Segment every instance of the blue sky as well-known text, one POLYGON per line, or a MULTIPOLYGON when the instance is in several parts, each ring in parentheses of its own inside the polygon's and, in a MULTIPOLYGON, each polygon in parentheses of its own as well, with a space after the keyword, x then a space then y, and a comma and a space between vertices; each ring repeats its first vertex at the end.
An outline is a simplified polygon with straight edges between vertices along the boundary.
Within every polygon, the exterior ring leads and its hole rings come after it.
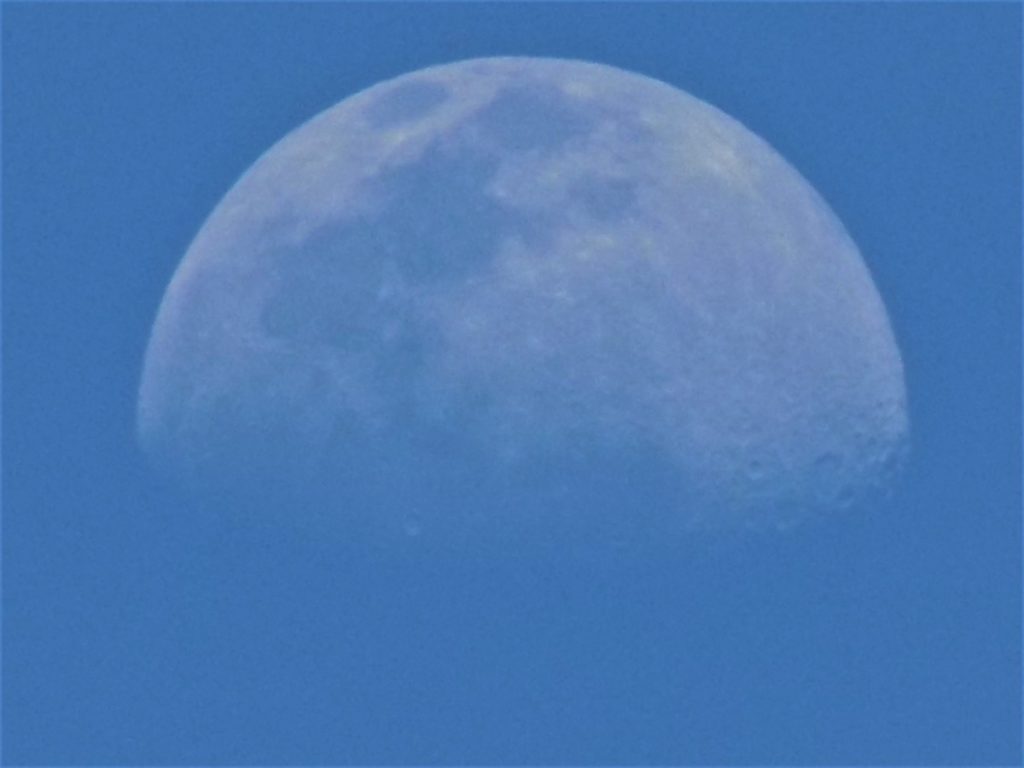
POLYGON ((1021 760, 1021 7, 1013 4, 398 5, 6 4, 3 17, 3 760, 18 764, 501 763, 1011 764, 1021 760), (296 125, 360 88, 426 65, 479 56, 512 54, 585 58, 654 76, 711 102, 769 141, 822 192, 858 243, 889 311, 906 369, 913 434, 913 459, 894 499, 876 509, 776 536, 690 542, 671 562, 487 570, 429 562, 375 569, 339 556, 327 543, 201 510, 150 474, 135 445, 133 418, 141 362, 153 317, 169 277, 210 209, 257 156, 296 125))

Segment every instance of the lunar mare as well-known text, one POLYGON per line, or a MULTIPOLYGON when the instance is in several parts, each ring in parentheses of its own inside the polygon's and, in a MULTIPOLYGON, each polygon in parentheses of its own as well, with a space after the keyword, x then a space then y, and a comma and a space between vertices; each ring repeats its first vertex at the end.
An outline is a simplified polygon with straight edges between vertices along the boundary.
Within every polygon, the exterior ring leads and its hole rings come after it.
POLYGON ((908 426, 901 359, 882 303, 856 246, 816 191, 767 144, 719 110, 662 82, 602 65, 547 59, 478 59, 414 72, 347 98, 288 135, 259 159, 224 197, 193 242, 164 296, 147 351, 138 404, 140 442, 159 465, 191 484, 285 489, 283 498, 315 495, 343 523, 384 524, 411 500, 432 501, 416 531, 474 525, 516 527, 599 529, 641 524, 652 533, 692 525, 783 526, 810 514, 849 505, 885 486, 905 447, 908 426))

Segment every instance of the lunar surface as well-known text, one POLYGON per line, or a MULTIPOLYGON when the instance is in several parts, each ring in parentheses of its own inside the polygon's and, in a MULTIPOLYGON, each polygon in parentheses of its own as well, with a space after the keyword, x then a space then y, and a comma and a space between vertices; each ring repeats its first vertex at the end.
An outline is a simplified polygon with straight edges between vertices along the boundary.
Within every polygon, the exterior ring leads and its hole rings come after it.
POLYGON ((414 536, 522 538, 633 536, 655 539, 697 527, 773 528, 854 505, 885 488, 905 449, 908 429, 902 363, 883 305, 857 248, 831 210, 803 178, 760 138, 715 108, 662 82, 601 65, 548 59, 478 59, 416 71, 349 97, 292 132, 258 160, 224 197, 196 237, 166 292, 148 346, 138 403, 139 439, 154 463, 195 490, 228 494, 299 516, 318 510, 340 528, 414 536))

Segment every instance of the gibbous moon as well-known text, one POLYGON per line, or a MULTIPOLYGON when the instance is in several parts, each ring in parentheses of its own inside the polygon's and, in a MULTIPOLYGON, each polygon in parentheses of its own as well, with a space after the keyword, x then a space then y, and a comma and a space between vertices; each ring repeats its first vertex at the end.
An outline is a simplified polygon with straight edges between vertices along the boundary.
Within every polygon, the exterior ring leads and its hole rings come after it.
POLYGON ((194 489, 236 494, 253 508, 274 505, 296 518, 314 511, 344 531, 403 537, 491 538, 508 544, 535 539, 637 536, 653 540, 697 527, 772 528, 858 504, 886 487, 904 449, 908 430, 902 362, 882 302, 857 248, 829 208, 804 179, 762 140, 716 108, 658 80, 587 62, 496 57, 427 68, 375 86, 340 102, 289 134, 258 160, 224 197, 193 241, 163 299, 147 351, 138 404, 139 439, 156 464, 194 489))

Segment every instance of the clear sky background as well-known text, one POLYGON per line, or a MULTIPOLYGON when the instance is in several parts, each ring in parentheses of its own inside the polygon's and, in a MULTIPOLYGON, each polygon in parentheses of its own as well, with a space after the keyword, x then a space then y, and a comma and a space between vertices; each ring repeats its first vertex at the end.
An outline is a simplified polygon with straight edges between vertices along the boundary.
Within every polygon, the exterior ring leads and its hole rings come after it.
POLYGON ((3 758, 6 763, 112 764, 461 763, 843 763, 1010 764, 1021 760, 1021 7, 1015 4, 667 5, 69 5, 4 4, 3 16, 3 758), (585 58, 660 78, 721 108, 772 144, 821 191, 858 243, 886 303, 906 367, 913 435, 913 459, 896 497, 876 509, 773 536, 694 542, 672 562, 478 572, 438 564, 368 569, 306 535, 207 515, 151 476, 134 442, 134 409, 143 351, 165 285, 203 220, 237 177, 285 132, 358 89, 426 65, 479 56, 512 54, 585 58))

